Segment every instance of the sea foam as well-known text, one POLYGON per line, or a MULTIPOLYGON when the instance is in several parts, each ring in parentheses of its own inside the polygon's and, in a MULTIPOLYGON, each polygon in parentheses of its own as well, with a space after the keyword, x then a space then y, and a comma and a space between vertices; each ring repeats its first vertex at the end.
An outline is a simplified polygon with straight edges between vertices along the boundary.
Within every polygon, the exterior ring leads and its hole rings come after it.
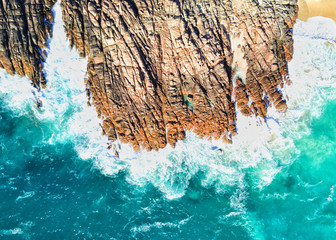
POLYGON ((136 152, 127 144, 114 143, 119 149, 120 158, 114 157, 114 152, 107 149, 108 143, 106 137, 101 134, 100 120, 97 116, 95 109, 86 105, 87 100, 84 82, 87 60, 81 59, 75 50, 70 50, 63 30, 60 7, 58 3, 55 7, 56 17, 54 28, 54 37, 51 41, 49 54, 45 67, 48 82, 45 90, 37 92, 31 87, 28 79, 10 76, 3 71, 0 72, 0 95, 14 114, 26 114, 33 112, 39 121, 52 123, 53 134, 42 140, 45 144, 55 144, 61 142, 72 142, 80 158, 90 162, 106 176, 115 176, 121 171, 125 172, 127 181, 138 188, 145 190, 147 185, 153 185, 169 199, 178 198, 184 196, 190 180, 198 174, 202 172, 201 183, 204 188, 213 188, 219 193, 225 193, 234 186, 239 194, 231 198, 233 208, 237 211, 244 211, 244 200, 247 186, 257 189, 261 189, 270 184, 276 175, 285 167, 289 166, 300 154, 294 142, 310 132, 310 122, 321 114, 325 103, 335 98, 336 51, 333 36, 336 26, 324 18, 315 18, 306 22, 298 21, 294 28, 294 58, 289 64, 289 71, 292 84, 280 90, 287 96, 288 109, 287 113, 277 113, 274 108, 270 108, 266 119, 246 117, 237 112, 237 123, 238 135, 233 137, 233 144, 225 144, 219 140, 203 139, 189 131, 185 140, 177 143, 175 149, 169 146, 158 151, 146 151, 136 152), (36 109, 33 91, 43 101, 43 110, 36 109), (250 182, 246 181, 247 175, 250 182))

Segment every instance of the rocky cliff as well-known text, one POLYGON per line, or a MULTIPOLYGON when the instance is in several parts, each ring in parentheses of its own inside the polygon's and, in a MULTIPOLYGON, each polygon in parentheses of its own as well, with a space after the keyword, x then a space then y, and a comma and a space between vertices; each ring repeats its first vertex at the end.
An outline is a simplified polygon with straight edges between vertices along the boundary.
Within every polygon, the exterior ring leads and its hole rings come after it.
POLYGON ((273 105, 280 111, 286 111, 286 103, 278 86, 289 83, 287 72, 287 61, 291 59, 292 49, 292 36, 291 29, 296 17, 297 9, 296 0, 275 0, 269 1, 241 0, 183 0, 125 0, 62 0, 65 27, 70 43, 78 49, 82 56, 89 56, 87 87, 91 101, 104 121, 103 127, 110 140, 114 140, 118 137, 122 142, 131 142, 136 150, 141 146, 147 149, 160 149, 168 143, 172 145, 185 137, 185 130, 192 130, 201 136, 221 138, 225 141, 231 141, 232 135, 236 134, 236 110, 245 115, 257 115, 263 117, 267 114, 267 105, 273 105))
POLYGON ((52 34, 53 12, 52 14, 51 8, 57 0, 0 0, 0 67, 5 69, 9 74, 16 74, 29 77, 36 88, 44 87, 46 82, 43 72, 43 62, 45 61, 46 55, 45 49, 48 44, 48 40, 52 34))
MULTIPOLYGON (((201 136, 220 138, 229 143, 236 132, 236 112, 240 111, 244 115, 265 117, 268 106, 273 106, 280 111, 286 111, 286 102, 280 90, 282 85, 289 83, 287 68, 287 63, 291 58, 293 42, 291 30, 297 14, 296 0, 226 0, 75 0, 61 0, 65 29, 71 46, 77 48, 82 57, 88 56, 88 77, 86 81, 89 103, 95 106, 99 115, 103 120, 103 131, 111 141, 119 139, 123 142, 131 143, 136 151, 143 147, 149 150, 162 148, 168 144, 174 145, 178 140, 185 139, 185 130, 192 130, 201 136)), ((8 72, 28 76, 36 87, 46 85, 42 69, 45 56, 44 51, 51 33, 53 15, 50 9, 56 0, 0 0, 1 39, 0 56, 1 64, 8 72)))

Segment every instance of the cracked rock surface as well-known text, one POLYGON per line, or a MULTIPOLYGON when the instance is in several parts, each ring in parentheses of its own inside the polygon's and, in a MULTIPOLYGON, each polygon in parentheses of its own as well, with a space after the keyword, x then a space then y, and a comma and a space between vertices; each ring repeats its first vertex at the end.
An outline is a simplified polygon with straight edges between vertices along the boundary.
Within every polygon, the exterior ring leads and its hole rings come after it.
MULTIPOLYGON (((266 116, 268 106, 273 106, 279 111, 287 111, 286 102, 280 89, 285 84, 289 84, 287 61, 291 60, 293 49, 293 42, 291 29, 296 19, 298 9, 296 0, 169 0, 61 0, 65 28, 71 47, 75 47, 83 57, 88 57, 88 76, 86 80, 89 103, 95 106, 99 115, 103 120, 103 131, 112 142, 118 138, 123 142, 131 143, 136 151, 142 147, 149 150, 157 150, 185 138, 185 130, 191 130, 203 137, 220 138, 224 141, 230 142, 236 133, 236 114, 239 110, 245 116, 266 116)), ((1 37, 0 58, 2 66, 9 72, 28 76, 36 87, 45 84, 42 68, 44 59, 43 50, 47 45, 47 40, 51 33, 52 13, 50 9, 56 0, 0 0, 1 37)))
POLYGON ((192 130, 200 136, 221 138, 225 141, 231 141, 232 135, 236 134, 236 110, 240 111, 245 115, 257 115, 263 117, 267 114, 267 105, 273 105, 280 111, 286 111, 286 103, 278 86, 289 83, 287 65, 287 61, 291 59, 293 44, 291 29, 296 18, 297 10, 296 0, 257 1, 253 0, 240 1, 198 0, 177 1, 173 0, 129 0, 125 1, 111 0, 96 1, 62 0, 65 28, 71 44, 77 48, 82 56, 89 56, 87 85, 93 104, 104 121, 103 127, 110 140, 115 140, 117 136, 123 142, 132 143, 134 148, 144 147, 149 150, 163 148, 167 143, 174 145, 178 140, 185 139, 185 130, 192 130))
POLYGON ((31 79, 32 83, 36 88, 45 87, 46 81, 43 71, 43 63, 47 57, 45 49, 47 48, 48 40, 52 35, 53 14, 51 8, 57 0, 0 0, 0 67, 5 69, 9 74, 17 74, 21 76, 26 76, 31 79))

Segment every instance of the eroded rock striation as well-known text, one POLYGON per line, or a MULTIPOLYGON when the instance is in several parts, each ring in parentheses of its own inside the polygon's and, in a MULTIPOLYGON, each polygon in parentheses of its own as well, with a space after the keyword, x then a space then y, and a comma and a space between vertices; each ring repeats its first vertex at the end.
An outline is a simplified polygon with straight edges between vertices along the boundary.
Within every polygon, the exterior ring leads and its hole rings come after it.
MULTIPOLYGON (((292 57, 293 43, 291 29, 295 21, 298 9, 296 0, 182 0, 61 0, 65 29, 71 46, 76 48, 83 57, 88 57, 88 76, 86 80, 89 103, 95 106, 99 115, 103 120, 103 131, 112 142, 118 138, 123 142, 131 143, 136 151, 143 147, 149 150, 162 148, 169 144, 174 146, 177 141, 185 138, 185 130, 192 130, 200 136, 220 138, 229 142, 236 133, 236 115, 238 111, 247 116, 266 116, 268 106, 273 106, 280 111, 286 111, 286 102, 280 90, 282 85, 289 84, 287 63, 292 57)), ((37 88, 46 84, 42 69, 45 56, 44 50, 51 35, 53 16, 51 9, 56 0, 1 0, 0 5, 1 32, 0 37, 0 56, 1 66, 11 73, 28 76, 37 88)))
POLYGON ((288 84, 287 61, 291 59, 293 44, 291 29, 297 16, 297 5, 295 0, 274 0, 270 1, 238 0, 221 1, 217 0, 150 0, 62 0, 65 29, 71 44, 77 48, 82 56, 89 56, 87 87, 93 104, 104 121, 103 127, 110 140, 114 140, 118 137, 122 142, 132 143, 134 148, 158 149, 184 138, 186 130, 192 130, 200 136, 209 136, 229 141, 236 132, 236 109, 245 115, 257 115, 263 117, 267 114, 267 105, 273 105, 280 111, 286 111, 286 102, 279 88, 282 84, 288 84))
POLYGON ((36 88, 45 87, 46 80, 42 70, 46 55, 45 49, 48 44, 48 40, 52 34, 53 14, 51 8, 57 0, 0 0, 0 67, 5 69, 9 74, 17 74, 21 76, 27 76, 31 81, 36 88))

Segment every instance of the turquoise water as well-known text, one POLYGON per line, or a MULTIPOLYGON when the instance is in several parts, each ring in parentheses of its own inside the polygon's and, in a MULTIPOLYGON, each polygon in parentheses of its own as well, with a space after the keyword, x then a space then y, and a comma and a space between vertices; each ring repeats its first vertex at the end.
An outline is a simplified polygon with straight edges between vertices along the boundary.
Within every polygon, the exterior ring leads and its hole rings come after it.
POLYGON ((157 152, 133 152, 129 146, 116 143, 121 159, 114 158, 113 152, 107 150, 107 143, 101 132, 95 110, 82 104, 87 101, 83 84, 85 73, 86 60, 79 59, 77 52, 68 50, 59 15, 55 27, 55 38, 52 42, 46 69, 49 81, 48 88, 41 93, 35 93, 42 99, 44 106, 42 110, 36 109, 31 87, 28 80, 10 76, 1 71, 0 78, 0 239, 336 239, 336 206, 335 199, 336 173, 336 58, 335 43, 325 44, 336 29, 336 25, 324 18, 316 18, 307 23, 298 22, 294 29, 295 39, 295 52, 293 61, 289 64, 292 85, 281 90, 289 97, 287 114, 278 114, 271 109, 267 122, 238 116, 238 128, 240 132, 231 146, 212 140, 201 139, 189 132, 185 141, 179 143, 175 149, 167 148, 157 152))

